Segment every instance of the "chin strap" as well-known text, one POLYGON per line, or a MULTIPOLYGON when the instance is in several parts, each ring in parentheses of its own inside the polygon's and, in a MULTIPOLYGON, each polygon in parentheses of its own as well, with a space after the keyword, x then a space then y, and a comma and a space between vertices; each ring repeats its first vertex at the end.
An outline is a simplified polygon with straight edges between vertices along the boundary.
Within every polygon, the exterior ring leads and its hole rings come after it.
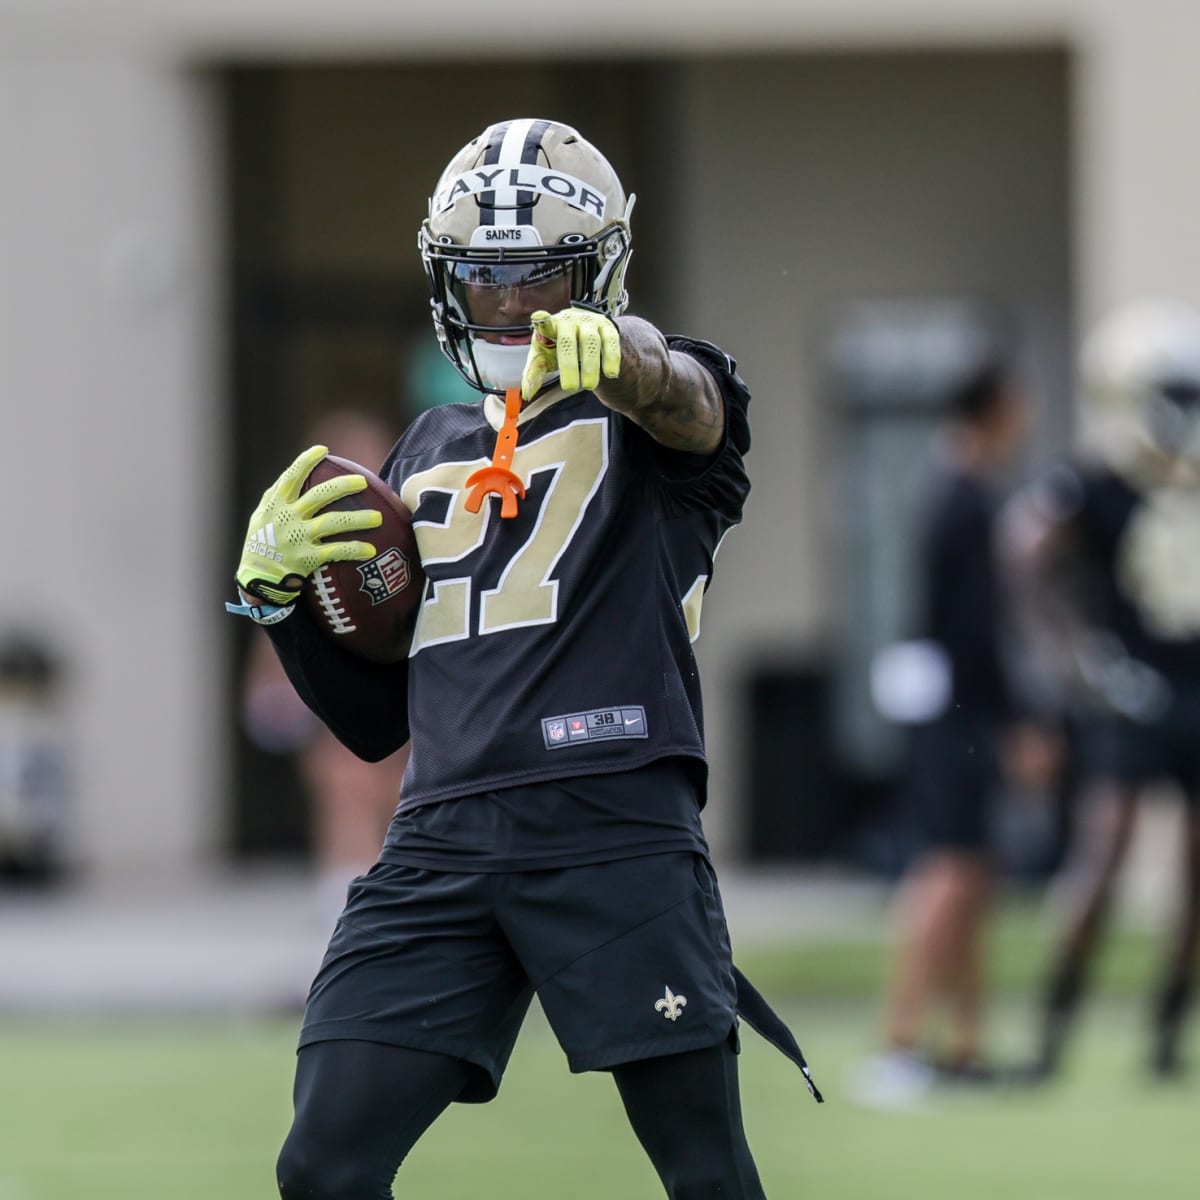
POLYGON ((505 394, 505 417, 497 438, 492 463, 474 472, 466 481, 471 490, 464 502, 467 512, 478 513, 485 494, 496 493, 502 497, 501 518, 512 518, 518 514, 517 497, 525 498, 525 488, 518 475, 510 469, 518 437, 517 423, 522 403, 520 387, 508 388, 505 394))

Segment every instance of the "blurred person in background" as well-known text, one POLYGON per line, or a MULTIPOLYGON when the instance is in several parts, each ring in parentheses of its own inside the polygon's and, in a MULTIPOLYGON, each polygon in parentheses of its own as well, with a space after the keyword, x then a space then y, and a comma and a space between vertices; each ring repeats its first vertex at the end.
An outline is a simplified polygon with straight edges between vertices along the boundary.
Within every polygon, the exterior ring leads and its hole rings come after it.
POLYGON ((921 697, 921 710, 903 714, 911 726, 901 801, 917 845, 897 895, 897 943, 885 996, 884 1051, 860 1067, 852 1083, 853 1096, 864 1103, 889 1107, 919 1100, 937 1081, 984 1082, 994 1077, 984 1052, 985 930, 992 896, 994 871, 989 846, 993 812, 1007 779, 1040 787, 1056 769, 1057 737, 1023 711, 1009 679, 1002 645, 1008 625, 996 550, 996 524, 1005 472, 1025 444, 1031 425, 1030 401, 1007 365, 990 360, 966 373, 951 394, 948 419, 935 445, 916 524, 917 639, 891 647, 880 669, 906 674, 906 695, 921 697), (948 1011, 945 1046, 934 1053, 924 1044, 934 1007, 943 1001, 948 1011))
MULTIPOLYGON (((294 754, 309 806, 312 849, 316 881, 316 917, 323 928, 332 929, 344 905, 349 884, 375 864, 389 823, 399 801, 400 786, 408 754, 407 745, 378 762, 366 762, 344 746, 306 706, 288 679, 264 631, 256 630, 249 648, 243 682, 242 719, 246 735, 260 749, 271 754, 294 754)), ((329 446, 330 452, 378 472, 393 442, 393 433, 382 419, 362 410, 348 408, 331 411, 308 431, 308 440, 329 446)))
POLYGON ((1084 441, 1073 461, 1059 465, 1014 500, 1005 541, 1029 627, 1040 632, 1043 661, 1054 664, 1077 731, 1078 757, 1071 846, 1055 894, 1063 909, 1062 928, 1042 994, 1039 1039, 1027 1078, 1042 1081, 1059 1070, 1112 902, 1115 882, 1132 839, 1140 801, 1151 785, 1166 786, 1183 799, 1186 812, 1179 861, 1162 865, 1181 876, 1177 913, 1151 1007, 1148 1069, 1159 1078, 1182 1072, 1181 1037, 1194 990, 1200 911, 1200 313, 1174 300, 1138 300, 1114 311, 1086 338, 1079 358, 1085 397, 1084 441))

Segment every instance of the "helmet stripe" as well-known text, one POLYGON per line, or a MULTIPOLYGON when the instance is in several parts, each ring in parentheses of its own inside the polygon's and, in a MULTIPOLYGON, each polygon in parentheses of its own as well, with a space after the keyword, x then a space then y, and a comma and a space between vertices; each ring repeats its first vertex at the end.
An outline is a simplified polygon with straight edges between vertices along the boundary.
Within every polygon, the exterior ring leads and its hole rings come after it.
MULTIPOLYGON (((492 126, 489 131, 490 138, 483 157, 483 164, 494 165, 500 161, 502 150, 511 122, 505 121, 492 126)), ((496 196, 494 191, 485 191, 479 195, 480 215, 480 223, 486 225, 494 224, 494 216, 496 196)))
MULTIPOLYGON (((484 164, 508 168, 537 162, 542 139, 550 122, 543 120, 521 119, 504 122, 495 126, 484 157, 484 164)), ((504 186, 480 193, 480 224, 510 226, 532 224, 532 206, 536 198, 533 192, 504 186)))
MULTIPOLYGON (((523 161, 523 154, 527 136, 532 122, 528 120, 515 120, 510 122, 501 145, 497 164, 503 167, 515 167, 523 161)), ((496 210, 493 223, 504 226, 518 225, 517 203, 519 203, 516 189, 505 187, 494 191, 496 210)))
MULTIPOLYGON (((549 127, 549 122, 545 120, 536 120, 530 123, 530 127, 525 137, 521 155, 521 162, 527 164, 537 164, 543 137, 549 127)), ((518 210, 516 214, 516 225, 533 225, 533 207, 536 197, 532 191, 517 191, 518 210)))

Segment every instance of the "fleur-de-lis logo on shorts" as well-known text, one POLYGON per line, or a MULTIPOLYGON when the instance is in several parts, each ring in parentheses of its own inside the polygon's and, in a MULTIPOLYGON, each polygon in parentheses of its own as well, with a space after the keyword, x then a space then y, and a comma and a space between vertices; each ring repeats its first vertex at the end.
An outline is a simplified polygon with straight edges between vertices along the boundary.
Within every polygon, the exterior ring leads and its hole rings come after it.
POLYGON ((655 1003, 655 1010, 662 1012, 663 1016, 673 1022, 678 1019, 687 1003, 686 996, 673 994, 668 985, 665 989, 665 995, 655 1003))

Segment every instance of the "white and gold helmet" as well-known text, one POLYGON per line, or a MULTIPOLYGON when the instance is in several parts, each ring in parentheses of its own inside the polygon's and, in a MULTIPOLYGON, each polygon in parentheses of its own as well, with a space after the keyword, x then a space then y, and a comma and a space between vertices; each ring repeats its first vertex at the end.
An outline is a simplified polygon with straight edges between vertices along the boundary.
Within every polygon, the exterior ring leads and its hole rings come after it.
MULTIPOLYGON (((635 197, 627 197, 615 172, 603 155, 573 128, 550 119, 511 119, 491 125, 452 157, 433 192, 418 243, 430 290, 433 320, 442 350, 471 386, 486 392, 500 392, 519 383, 528 349, 527 345, 497 345, 476 336, 485 327, 472 322, 466 301, 465 285, 504 287, 538 284, 559 275, 570 275, 570 302, 593 307, 614 318, 628 303, 623 281, 631 252, 629 217, 635 197)), ((487 329, 492 333, 528 334, 529 325, 487 329)))
POLYGON ((1139 299, 1119 307, 1099 322, 1085 340, 1080 355, 1081 379, 1086 392, 1091 431, 1102 453, 1111 460, 1127 460, 1147 447, 1171 457, 1200 462, 1200 313, 1188 305, 1174 299, 1139 299))

